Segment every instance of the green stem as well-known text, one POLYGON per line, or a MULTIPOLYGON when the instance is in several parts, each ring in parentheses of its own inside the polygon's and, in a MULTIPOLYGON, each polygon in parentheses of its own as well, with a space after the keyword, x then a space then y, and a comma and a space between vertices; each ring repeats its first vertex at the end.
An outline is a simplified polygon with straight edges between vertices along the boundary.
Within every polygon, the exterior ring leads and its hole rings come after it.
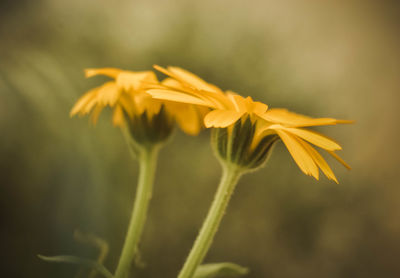
POLYGON ((138 243, 140 239, 146 219, 147 212, 150 199, 151 199, 154 176, 156 165, 158 150, 158 146, 150 146, 152 147, 142 148, 138 157, 140 166, 139 179, 132 213, 128 229, 119 262, 115 274, 115 278, 126 278, 129 273, 130 267, 138 249, 138 243))
POLYGON ((197 268, 202 262, 211 245, 214 237, 217 231, 230 199, 237 183, 243 171, 240 167, 233 165, 223 167, 223 174, 217 191, 214 197, 214 199, 207 216, 185 263, 178 277, 179 278, 191 278, 195 272, 197 268))

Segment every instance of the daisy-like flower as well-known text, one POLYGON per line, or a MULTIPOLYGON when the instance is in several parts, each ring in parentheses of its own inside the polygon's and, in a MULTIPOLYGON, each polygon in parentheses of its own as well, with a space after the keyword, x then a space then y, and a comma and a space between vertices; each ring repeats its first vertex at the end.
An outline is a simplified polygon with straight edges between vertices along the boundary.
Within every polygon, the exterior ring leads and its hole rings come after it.
POLYGON ((156 99, 174 101, 208 107, 212 110, 205 115, 204 123, 207 128, 227 129, 225 133, 219 132, 214 138, 225 138, 225 142, 219 142, 217 149, 219 154, 224 159, 235 157, 235 162, 246 165, 250 168, 259 167, 260 163, 265 161, 269 150, 278 137, 282 140, 300 169, 306 174, 319 180, 319 167, 329 179, 338 182, 332 170, 320 154, 310 143, 325 150, 334 157, 347 168, 351 168, 334 152, 342 149, 340 145, 333 140, 317 132, 305 129, 305 127, 351 123, 351 121, 341 120, 330 118, 313 118, 293 113, 283 109, 269 109, 266 104, 255 101, 250 97, 245 98, 231 91, 224 92, 214 85, 210 84, 191 73, 179 68, 174 67, 162 68, 155 65, 156 69, 169 76, 173 81, 146 91, 156 99), (265 152, 265 156, 260 161, 259 152, 265 152), (247 139, 245 143, 241 141, 245 136, 247 132, 247 139), (233 152, 241 152, 241 159, 233 152), (241 150, 236 149, 239 144, 241 150), (243 148, 248 148, 244 152, 243 148))
POLYGON ((115 126, 128 126, 122 129, 131 151, 139 161, 140 168, 135 200, 125 241, 115 273, 113 277, 118 278, 128 277, 132 262, 138 250, 138 246, 145 223, 148 208, 152 193, 155 170, 158 152, 162 143, 169 137, 176 122, 184 132, 193 135, 198 134, 203 125, 203 117, 208 108, 202 107, 200 108, 196 105, 166 100, 156 100, 144 91, 150 86, 175 85, 173 80, 164 80, 160 85, 153 71, 134 72, 111 68, 104 68, 100 69, 89 69, 85 71, 87 77, 99 75, 104 75, 113 79, 100 86, 91 90, 81 97, 71 110, 71 117, 77 114, 81 116, 91 114, 91 120, 95 125, 101 112, 106 106, 113 109, 112 121, 115 126))
POLYGON ((266 104, 255 101, 250 97, 245 98, 231 91, 223 91, 215 85, 208 83, 190 72, 176 67, 163 68, 156 66, 154 67, 170 77, 162 84, 146 91, 155 99, 172 101, 205 107, 211 110, 204 116, 204 123, 207 128, 212 128, 212 144, 223 167, 223 174, 209 211, 192 248, 177 278, 191 278, 201 269, 201 264, 207 253, 239 179, 241 175, 264 164, 278 139, 282 140, 300 169, 306 174, 319 179, 319 167, 328 178, 338 182, 327 163, 311 144, 326 150, 347 167, 349 166, 333 152, 341 149, 338 143, 323 135, 304 128, 312 126, 332 125, 350 122, 328 118, 312 118, 290 112, 284 109, 270 109, 266 104))
POLYGON ((112 121, 115 126, 123 126, 125 122, 125 114, 132 118, 138 117, 146 115, 147 120, 151 120, 161 112, 176 121, 183 131, 189 134, 194 135, 198 134, 202 126, 202 115, 194 105, 190 105, 174 102, 157 100, 148 95, 145 90, 149 85, 156 86, 158 82, 156 75, 151 71, 134 72, 130 71, 126 71, 114 68, 102 68, 98 69, 85 69, 86 78, 98 75, 103 75, 114 79, 107 82, 102 85, 91 90, 82 96, 73 107, 70 113, 71 117, 75 115, 83 116, 91 113, 91 120, 95 125, 102 110, 106 107, 111 107, 113 110, 112 121))

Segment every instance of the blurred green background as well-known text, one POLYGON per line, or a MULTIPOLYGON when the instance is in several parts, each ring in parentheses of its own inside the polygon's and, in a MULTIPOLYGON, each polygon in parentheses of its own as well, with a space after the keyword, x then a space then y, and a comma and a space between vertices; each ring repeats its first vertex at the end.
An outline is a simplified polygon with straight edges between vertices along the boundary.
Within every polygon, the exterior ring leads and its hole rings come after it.
MULTIPOLYGON (((319 128, 325 133, 337 139, 343 146, 342 156, 354 169, 349 172, 334 161, 329 160, 339 180, 339 186, 323 177, 318 182, 302 174, 282 144, 276 148, 267 166, 241 180, 205 262, 231 261, 251 268, 250 277, 400 277, 400 189, 398 185, 399 162, 399 108, 400 70, 399 1, 276 1, 185 1, 181 0, 93 1, 69 0, 22 1, 2 0, 0 6, 0 162, 1 168, 0 217, 1 277, 74 277, 78 270, 75 266, 49 264, 39 260, 35 255, 71 254, 95 258, 96 250, 73 240, 74 229, 95 233, 109 243, 110 251, 105 264, 111 270, 115 269, 130 214, 138 172, 137 162, 132 160, 119 130, 112 126, 109 113, 103 113, 96 127, 89 125, 87 119, 69 118, 68 114, 73 104, 85 91, 103 82, 102 78, 84 79, 83 69, 89 67, 118 67, 131 70, 148 70, 154 64, 179 66, 194 72, 210 82, 267 103, 271 107, 283 107, 311 116, 324 116, 356 120, 356 125, 319 128)), ((162 150, 150 213, 141 245, 141 254, 148 267, 134 271, 137 277, 176 277, 210 205, 221 171, 209 145, 209 131, 193 138, 177 131, 168 145, 162 150)))

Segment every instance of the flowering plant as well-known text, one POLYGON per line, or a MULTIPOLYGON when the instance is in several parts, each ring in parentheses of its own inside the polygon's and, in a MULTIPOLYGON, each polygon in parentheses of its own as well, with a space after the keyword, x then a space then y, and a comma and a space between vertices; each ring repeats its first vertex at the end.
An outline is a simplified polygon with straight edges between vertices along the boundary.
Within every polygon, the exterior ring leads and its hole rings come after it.
POLYGON ((95 269, 104 276, 110 278, 128 278, 132 261, 138 256, 138 247, 145 222, 152 193, 158 150, 171 135, 175 122, 186 134, 197 135, 203 127, 212 129, 211 143, 222 166, 223 172, 222 177, 210 209, 191 250, 177 278, 207 278, 245 275, 249 270, 235 264, 227 263, 201 264, 209 249, 240 177, 244 174, 258 169, 265 164, 276 143, 281 140, 302 172, 319 180, 319 168, 329 180, 338 181, 331 168, 314 146, 325 150, 347 168, 351 168, 335 153, 342 148, 336 141, 324 135, 309 129, 310 127, 352 123, 350 121, 331 118, 314 118, 297 114, 281 108, 271 108, 266 104, 253 100, 250 96, 244 97, 232 91, 224 91, 218 87, 183 69, 176 67, 163 68, 159 66, 153 67, 168 77, 159 82, 153 71, 132 72, 113 68, 89 69, 85 71, 87 77, 104 75, 113 79, 88 92, 79 99, 71 110, 71 116, 91 114, 91 120, 95 125, 103 108, 108 107, 113 109, 112 120, 114 126, 120 127, 132 152, 139 161, 140 169, 137 190, 127 234, 118 265, 113 275, 101 263, 72 256, 40 257, 47 261, 64 262, 83 264, 95 269))

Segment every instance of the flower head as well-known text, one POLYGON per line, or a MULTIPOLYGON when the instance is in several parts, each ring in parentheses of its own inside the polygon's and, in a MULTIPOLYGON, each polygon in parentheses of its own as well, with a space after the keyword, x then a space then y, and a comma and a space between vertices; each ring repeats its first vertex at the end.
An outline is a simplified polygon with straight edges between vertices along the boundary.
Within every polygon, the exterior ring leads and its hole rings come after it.
POLYGON ((73 107, 70 113, 71 117, 77 114, 81 116, 91 113, 91 120, 95 125, 102 110, 107 106, 113 109, 112 121, 115 126, 123 126, 126 120, 126 116, 132 119, 145 116, 148 121, 160 113, 162 107, 164 107, 162 111, 163 117, 169 117, 177 122, 181 129, 187 133, 195 136, 200 130, 202 126, 202 115, 194 105, 154 99, 146 93, 145 89, 151 85, 155 86, 159 83, 155 74, 151 71, 134 72, 130 71, 126 71, 114 68, 102 68, 98 69, 85 69, 86 78, 98 75, 104 75, 113 79, 89 91, 80 98, 73 107))
MULTIPOLYGON (((249 167, 260 166, 260 162, 255 164, 250 158, 256 156, 260 149, 269 149, 277 137, 281 139, 289 151, 295 162, 304 173, 319 179, 319 167, 328 178, 337 182, 335 175, 324 159, 310 143, 325 150, 334 157, 347 168, 351 168, 334 152, 342 149, 337 142, 317 132, 305 129, 304 127, 343 124, 352 122, 330 118, 314 118, 293 113, 285 109, 269 109, 266 104, 255 101, 250 97, 245 98, 231 91, 224 92, 219 88, 184 70, 174 67, 162 68, 155 65, 156 69, 168 75, 174 81, 161 87, 154 87, 147 91, 153 98, 197 105, 212 108, 205 116, 204 123, 207 128, 226 128, 226 132, 220 132, 214 138, 224 138, 225 142, 219 142, 217 149, 224 159, 230 160, 230 162, 251 165, 249 167), (242 149, 231 147, 238 143, 242 149), (236 142, 239 133, 243 138, 236 142), (243 155, 238 157, 234 152, 239 152, 243 155), (248 154, 243 154, 244 145, 248 154), (247 135, 251 140, 243 139, 247 135), (264 145, 268 143, 268 148, 264 145)), ((268 153, 265 153, 265 157, 258 162, 265 161, 268 153)))
POLYGON ((145 84, 151 82, 157 82, 155 74, 151 71, 135 72, 124 71, 116 68, 103 68, 99 69, 86 69, 85 72, 86 77, 90 77, 98 75, 104 75, 115 79, 107 82, 102 85, 91 90, 82 96, 73 107, 70 113, 71 117, 77 114, 81 116, 92 113, 91 120, 95 125, 101 112, 107 106, 113 108, 113 124, 117 126, 123 125, 124 121, 124 116, 123 111, 125 111, 131 116, 142 113, 146 110, 153 114, 159 111, 161 102, 149 99, 144 92, 145 84))

